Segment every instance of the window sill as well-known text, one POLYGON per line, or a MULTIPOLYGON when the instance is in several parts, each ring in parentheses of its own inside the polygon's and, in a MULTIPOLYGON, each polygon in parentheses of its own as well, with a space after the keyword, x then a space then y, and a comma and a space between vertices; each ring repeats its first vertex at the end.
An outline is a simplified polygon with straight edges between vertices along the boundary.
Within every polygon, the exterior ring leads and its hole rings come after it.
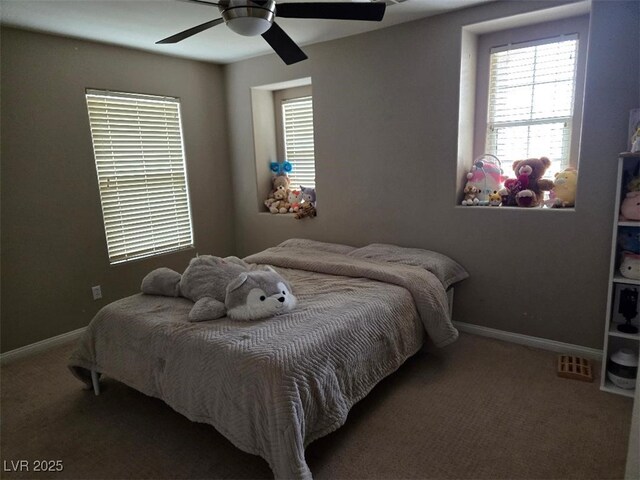
POLYGON ((508 211, 543 211, 566 212, 574 212, 576 211, 575 207, 567 208, 534 207, 521 207, 513 206, 509 207, 497 206, 482 205, 470 206, 456 205, 455 208, 457 209, 472 210, 485 210, 508 211))

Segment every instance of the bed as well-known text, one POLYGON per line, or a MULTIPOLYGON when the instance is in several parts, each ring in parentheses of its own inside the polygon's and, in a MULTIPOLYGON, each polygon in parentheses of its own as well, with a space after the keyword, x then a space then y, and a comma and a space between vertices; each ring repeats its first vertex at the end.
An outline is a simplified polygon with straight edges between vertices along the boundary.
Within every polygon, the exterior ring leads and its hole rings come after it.
POLYGON ((271 265, 290 282, 299 304, 292 312, 255 322, 234 321, 226 317, 209 322, 189 323, 186 317, 193 304, 188 299, 139 294, 106 305, 91 322, 68 363, 72 372, 89 386, 99 373, 107 375, 141 392, 160 399, 191 420, 210 424, 240 449, 263 457, 269 463, 276 478, 312 478, 303 453, 308 444, 342 426, 351 407, 420 348, 427 336, 439 348, 456 340, 458 333, 451 322, 446 290, 469 275, 452 258, 433 252, 376 243, 362 248, 298 239, 292 239, 244 259, 251 264, 271 265))

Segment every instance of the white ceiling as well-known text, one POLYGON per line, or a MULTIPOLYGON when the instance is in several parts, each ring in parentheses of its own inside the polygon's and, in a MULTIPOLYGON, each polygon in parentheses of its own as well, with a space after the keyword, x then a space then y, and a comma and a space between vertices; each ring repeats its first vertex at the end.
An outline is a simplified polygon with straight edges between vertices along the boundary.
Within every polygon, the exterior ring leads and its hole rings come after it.
MULTIPOLYGON (((155 45, 156 41, 201 23, 220 17, 217 7, 176 0, 0 0, 0 21, 4 25, 144 50, 157 53, 219 63, 228 63, 273 52, 261 37, 243 37, 231 31, 224 25, 219 25, 174 45, 155 45)), ((407 0, 402 3, 388 6, 382 22, 277 18, 277 23, 301 46, 361 33, 484 2, 490 0, 407 0)), ((299 2, 312 0, 281 0, 299 2)))

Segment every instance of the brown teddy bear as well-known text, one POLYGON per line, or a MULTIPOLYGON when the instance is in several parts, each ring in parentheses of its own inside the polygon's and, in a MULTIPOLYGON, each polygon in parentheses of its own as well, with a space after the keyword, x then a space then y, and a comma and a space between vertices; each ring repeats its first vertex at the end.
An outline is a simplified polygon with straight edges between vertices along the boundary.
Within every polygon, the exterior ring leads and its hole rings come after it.
POLYGON ((273 176, 272 181, 273 188, 268 197, 264 202, 265 206, 269 209, 271 213, 287 213, 290 206, 287 201, 289 192, 290 179, 285 175, 276 175, 278 176, 273 176))
POLYGON ((503 206, 535 207, 540 205, 544 199, 543 191, 551 191, 554 186, 553 181, 542 178, 551 164, 550 160, 545 157, 514 161, 513 165, 513 169, 516 175, 517 179, 506 179, 502 193, 503 206))

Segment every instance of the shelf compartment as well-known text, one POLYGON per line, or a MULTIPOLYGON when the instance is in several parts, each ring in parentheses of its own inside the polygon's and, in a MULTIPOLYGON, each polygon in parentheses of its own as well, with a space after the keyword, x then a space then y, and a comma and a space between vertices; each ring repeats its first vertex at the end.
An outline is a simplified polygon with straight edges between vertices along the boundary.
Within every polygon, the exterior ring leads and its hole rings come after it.
POLYGON ((612 336, 629 339, 631 340, 640 341, 640 334, 630 334, 618 331, 616 326, 620 324, 612 322, 611 324, 608 332, 610 336, 612 336))
POLYGON ((620 388, 615 385, 607 378, 606 378, 603 385, 602 384, 600 388, 601 390, 622 395, 632 398, 634 397, 635 389, 624 389, 620 388))

